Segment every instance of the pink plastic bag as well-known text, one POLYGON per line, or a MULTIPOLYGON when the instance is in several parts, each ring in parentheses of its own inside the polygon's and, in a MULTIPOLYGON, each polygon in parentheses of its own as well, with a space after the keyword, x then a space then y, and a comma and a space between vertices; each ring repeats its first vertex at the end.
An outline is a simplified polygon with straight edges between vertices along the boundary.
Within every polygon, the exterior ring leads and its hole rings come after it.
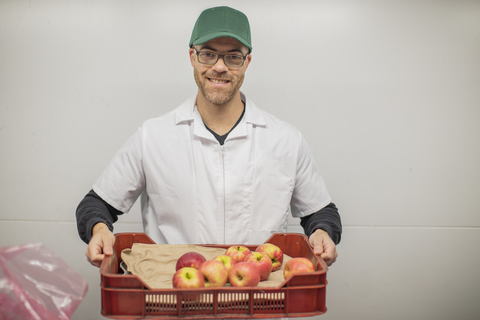
POLYGON ((28 244, 26 245, 0 248, 0 320, 22 320, 33 319, 37 320, 50 319, 57 319, 68 320, 76 309, 87 292, 88 286, 87 282, 61 259, 41 244, 28 244))

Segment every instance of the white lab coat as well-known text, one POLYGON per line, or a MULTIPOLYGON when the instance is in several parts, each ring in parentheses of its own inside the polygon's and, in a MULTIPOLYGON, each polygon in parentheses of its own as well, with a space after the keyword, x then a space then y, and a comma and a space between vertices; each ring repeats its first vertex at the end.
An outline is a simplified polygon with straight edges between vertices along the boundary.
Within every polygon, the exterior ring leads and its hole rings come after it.
POLYGON ((127 213, 141 194, 142 216, 144 230, 156 243, 233 244, 262 244, 274 233, 286 231, 287 221, 290 205, 293 216, 300 217, 314 213, 330 203, 331 199, 324 182, 307 145, 299 131, 292 126, 261 110, 242 94, 246 107, 244 116, 241 121, 230 133, 222 147, 206 128, 195 105, 195 96, 191 98, 174 110, 160 117, 148 120, 135 132, 114 157, 93 187, 96 193, 115 208, 127 213))

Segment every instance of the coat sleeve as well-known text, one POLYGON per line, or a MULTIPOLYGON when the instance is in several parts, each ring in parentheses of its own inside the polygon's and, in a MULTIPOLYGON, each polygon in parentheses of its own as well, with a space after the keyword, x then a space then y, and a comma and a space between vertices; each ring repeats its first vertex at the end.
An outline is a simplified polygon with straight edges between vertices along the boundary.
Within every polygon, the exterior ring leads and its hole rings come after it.
POLYGON ((146 185, 146 181, 143 163, 143 128, 139 128, 125 143, 115 155, 109 164, 97 180, 93 187, 96 194, 116 209, 122 212, 127 213, 140 195, 145 189, 146 185))
POLYGON ((308 146, 302 135, 298 132, 298 138, 299 140, 297 152, 295 179, 294 188, 292 193, 291 206, 292 215, 295 217, 301 217, 309 215, 325 207, 331 202, 331 198, 328 192, 326 185, 318 167, 308 146))
POLYGON ((88 244, 92 236, 92 230, 95 224, 102 222, 106 224, 112 232, 113 230, 113 223, 118 220, 118 216, 124 213, 114 208, 97 195, 92 189, 89 192, 82 200, 79 204, 76 211, 77 229, 80 237, 84 242, 88 244))

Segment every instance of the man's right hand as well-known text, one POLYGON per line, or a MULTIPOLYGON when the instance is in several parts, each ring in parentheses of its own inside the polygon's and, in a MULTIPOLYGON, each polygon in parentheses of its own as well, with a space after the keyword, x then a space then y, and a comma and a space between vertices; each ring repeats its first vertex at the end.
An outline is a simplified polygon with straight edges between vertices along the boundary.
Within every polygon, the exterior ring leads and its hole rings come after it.
POLYGON ((87 260, 93 265, 99 268, 105 256, 112 255, 113 253, 113 247, 115 240, 115 236, 109 229, 107 225, 103 223, 97 223, 93 228, 92 233, 92 237, 88 245, 86 253, 87 260))

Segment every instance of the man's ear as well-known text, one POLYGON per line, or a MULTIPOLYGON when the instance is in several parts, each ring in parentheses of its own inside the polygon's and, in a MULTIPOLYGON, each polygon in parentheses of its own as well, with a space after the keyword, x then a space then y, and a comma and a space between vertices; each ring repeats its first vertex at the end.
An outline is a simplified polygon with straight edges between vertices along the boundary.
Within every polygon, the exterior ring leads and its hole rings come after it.
POLYGON ((194 67, 195 59, 195 50, 192 48, 189 49, 189 54, 192 67, 194 67))
POLYGON ((245 71, 246 71, 250 63, 252 58, 251 54, 248 54, 246 59, 245 60, 245 71))

